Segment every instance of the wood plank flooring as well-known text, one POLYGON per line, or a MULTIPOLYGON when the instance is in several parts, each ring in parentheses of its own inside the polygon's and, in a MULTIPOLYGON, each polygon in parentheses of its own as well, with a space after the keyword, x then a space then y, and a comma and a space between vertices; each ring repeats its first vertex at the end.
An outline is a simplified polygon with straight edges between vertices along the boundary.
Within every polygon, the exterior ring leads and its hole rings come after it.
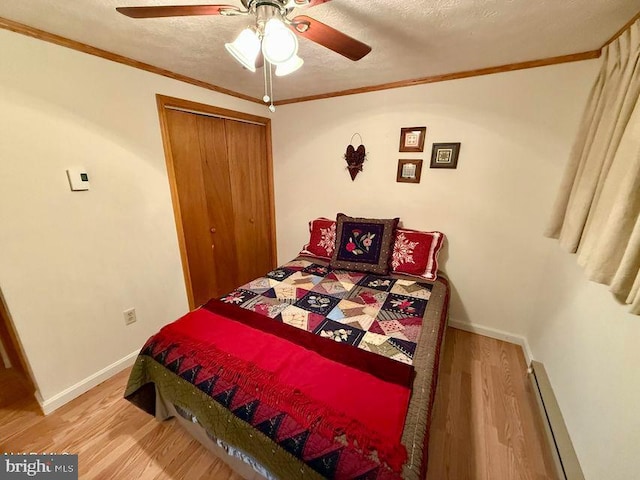
MULTIPOLYGON (((428 480, 525 480, 554 479, 549 453, 543 442, 542 428, 526 375, 526 368, 520 347, 450 328, 447 333, 431 433, 428 480)), ((123 399, 122 395, 128 374, 127 369, 46 417, 42 416, 35 401, 1 393, 15 387, 0 374, 0 452, 66 452, 79 454, 80 479, 205 480, 241 480, 225 464, 202 447, 171 420, 159 423, 123 399)))
POLYGON ((448 328, 436 397, 430 442, 428 480, 539 480, 556 478, 549 448, 545 442, 543 426, 526 372, 527 368, 521 348, 512 344, 455 329, 448 328))

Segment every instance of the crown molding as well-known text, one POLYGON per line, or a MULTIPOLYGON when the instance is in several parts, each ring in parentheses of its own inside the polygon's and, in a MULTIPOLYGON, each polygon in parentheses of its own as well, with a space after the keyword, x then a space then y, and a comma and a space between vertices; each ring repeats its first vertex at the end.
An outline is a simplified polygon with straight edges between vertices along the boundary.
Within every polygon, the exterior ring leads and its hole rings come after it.
MULTIPOLYGON (((498 66, 406 80, 313 95, 287 99, 274 102, 277 106, 350 95, 419 85, 525 69, 599 58, 603 49, 618 38, 635 22, 640 18, 639 12, 598 49, 585 52, 509 64, 498 66)), ((263 104, 263 100, 199 80, 117 54, 10 20, 0 16, 0 28, 86 53, 119 63, 214 91, 259 104, 263 104)))
POLYGON ((606 42, 605 41, 604 45, 601 47, 604 48, 613 42, 617 39, 632 25, 639 19, 640 19, 640 12, 639 12, 628 22, 619 30, 606 42))
POLYGON ((187 83, 216 92, 221 93, 252 102, 262 104, 262 100, 209 83, 142 62, 105 50, 95 47, 61 36, 19 23, 2 17, 0 17, 0 28, 58 45, 132 67, 187 83))
POLYGON ((601 54, 601 50, 595 50, 586 52, 543 59, 516 63, 498 66, 453 73, 425 77, 409 80, 400 81, 357 88, 340 91, 282 100, 275 102, 275 105, 283 105, 363 93, 414 86, 419 85, 472 77, 538 67, 598 58, 601 54))

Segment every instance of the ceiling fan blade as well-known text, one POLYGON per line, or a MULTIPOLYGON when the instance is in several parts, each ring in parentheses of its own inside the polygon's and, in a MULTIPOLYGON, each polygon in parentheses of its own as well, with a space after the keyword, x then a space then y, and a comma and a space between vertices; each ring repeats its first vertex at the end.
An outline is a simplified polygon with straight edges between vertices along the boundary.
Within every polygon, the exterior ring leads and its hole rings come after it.
POLYGON ((230 5, 187 5, 183 6, 151 6, 129 7, 117 7, 116 10, 122 14, 132 18, 152 18, 182 16, 211 15, 232 15, 242 12, 238 7, 230 5))
POLYGON ((294 18, 291 22, 290 27, 299 35, 334 51, 354 61, 358 61, 365 56, 371 51, 371 47, 329 26, 307 16, 302 15, 294 18))
POLYGON ((295 5, 298 6, 304 7, 305 5, 308 8, 325 3, 327 3, 332 0, 294 0, 295 5))

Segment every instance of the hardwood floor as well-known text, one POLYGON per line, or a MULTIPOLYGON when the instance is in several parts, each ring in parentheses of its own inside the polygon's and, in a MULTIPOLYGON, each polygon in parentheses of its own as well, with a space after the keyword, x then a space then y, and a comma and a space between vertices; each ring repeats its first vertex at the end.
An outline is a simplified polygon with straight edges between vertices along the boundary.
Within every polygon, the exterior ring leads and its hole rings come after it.
POLYGON ((549 448, 545 442, 543 426, 526 372, 527 368, 521 348, 512 344, 455 329, 448 328, 431 430, 428 480, 539 480, 556 478, 549 448))
MULTIPOLYGON (((477 335, 448 328, 431 433, 428 480, 481 480, 554 479, 550 457, 543 441, 542 426, 538 417, 526 374, 525 362, 519 347, 477 335)), ((44 418, 34 401, 25 402, 7 394, 8 401, 0 404, 0 452, 66 452, 79 454, 80 478, 84 479, 217 480, 241 480, 227 466, 202 447, 171 420, 160 424, 123 399, 122 395, 128 374, 126 370, 44 418)), ((0 375, 0 392, 7 388, 0 375)))

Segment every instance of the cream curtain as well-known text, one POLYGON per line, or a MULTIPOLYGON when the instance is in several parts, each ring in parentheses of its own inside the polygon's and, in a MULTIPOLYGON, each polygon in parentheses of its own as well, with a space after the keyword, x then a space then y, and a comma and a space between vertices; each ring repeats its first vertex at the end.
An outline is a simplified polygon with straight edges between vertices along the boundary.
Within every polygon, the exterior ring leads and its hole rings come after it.
POLYGON ((603 49, 603 60, 601 69, 592 90, 561 186, 546 235, 558 239, 562 247, 570 252, 577 252, 579 264, 584 267, 589 279, 610 286, 610 290, 631 306, 631 312, 640 315, 640 56, 640 19, 623 33, 619 38, 603 49))

